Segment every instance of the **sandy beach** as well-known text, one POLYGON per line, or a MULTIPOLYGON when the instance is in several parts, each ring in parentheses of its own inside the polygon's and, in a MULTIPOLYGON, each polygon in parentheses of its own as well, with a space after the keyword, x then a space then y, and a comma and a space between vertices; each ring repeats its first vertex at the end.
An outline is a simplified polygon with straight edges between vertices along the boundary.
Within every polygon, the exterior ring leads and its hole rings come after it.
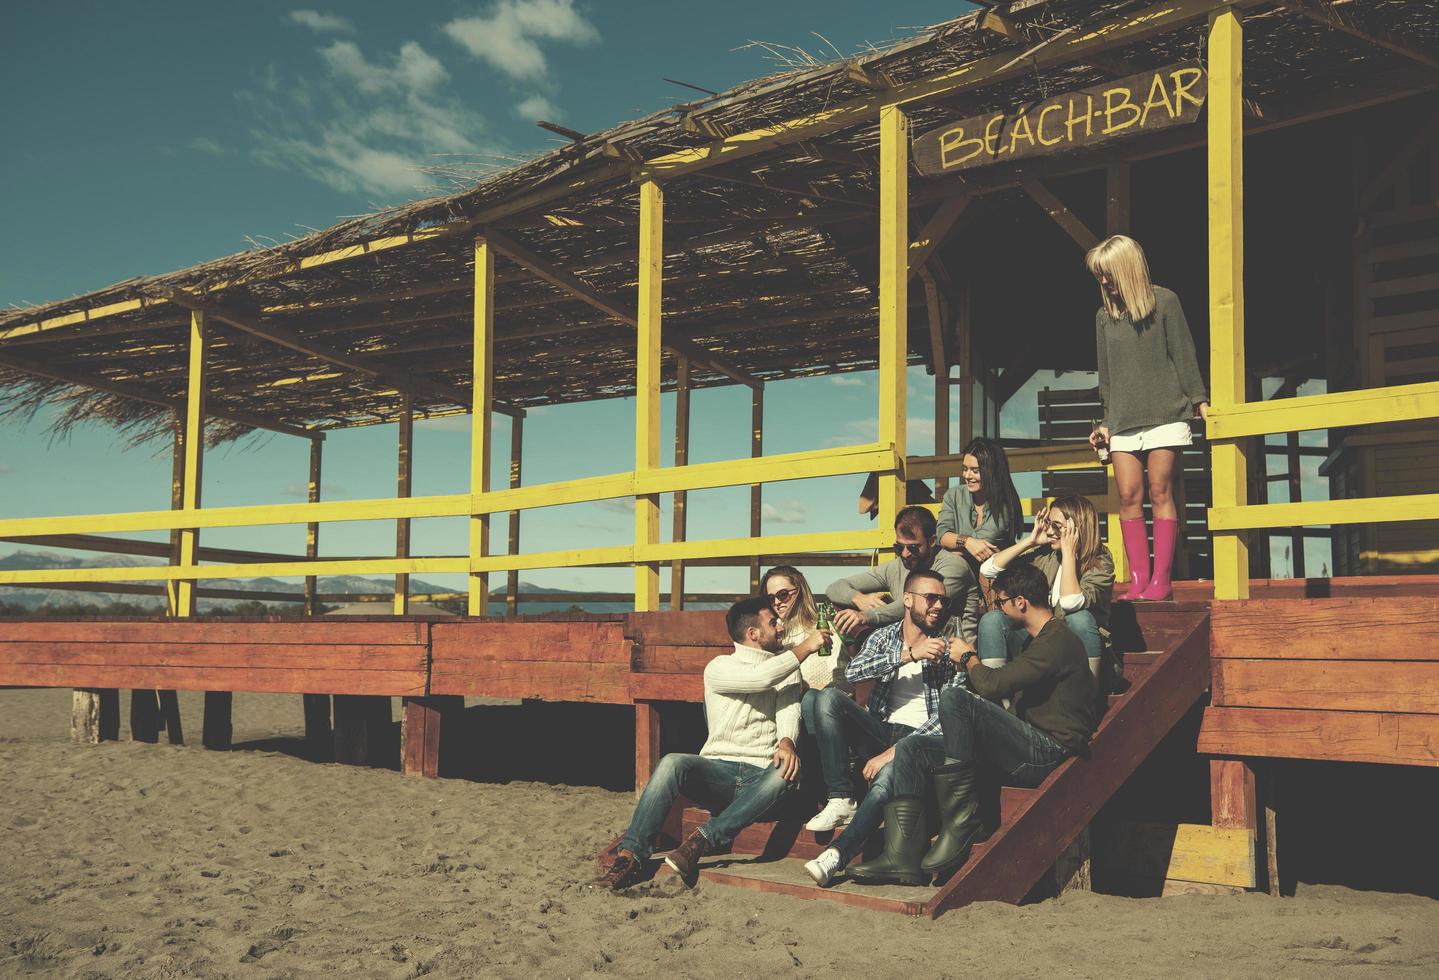
MULTIPOLYGON (((397 772, 317 763, 298 757, 302 721, 297 697, 237 695, 234 752, 120 742, 85 748, 68 742, 69 691, 0 691, 0 766, 7 779, 0 810, 0 975, 88 977, 350 976, 571 976, 588 973, 714 977, 775 975, 964 976, 978 972, 1021 977, 1354 975, 1356 968, 1395 977, 1439 975, 1439 902, 1410 896, 1301 885, 1295 898, 1189 896, 1144 901, 1081 893, 1026 907, 979 905, 927 923, 702 883, 689 893, 668 875, 619 896, 588 893, 596 849, 624 827, 633 801, 628 791, 556 783, 405 779, 397 772)), ((199 698, 181 694, 186 727, 199 733, 199 698)))

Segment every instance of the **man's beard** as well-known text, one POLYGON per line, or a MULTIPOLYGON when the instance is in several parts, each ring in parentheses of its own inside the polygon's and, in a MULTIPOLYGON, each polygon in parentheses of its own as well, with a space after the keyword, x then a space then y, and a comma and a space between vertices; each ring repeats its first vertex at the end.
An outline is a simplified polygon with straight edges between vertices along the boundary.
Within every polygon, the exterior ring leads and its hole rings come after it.
POLYGON ((917 610, 911 609, 909 615, 911 623, 922 632, 929 636, 938 636, 945 623, 945 617, 943 613, 938 616, 932 626, 927 623, 924 615, 917 610))

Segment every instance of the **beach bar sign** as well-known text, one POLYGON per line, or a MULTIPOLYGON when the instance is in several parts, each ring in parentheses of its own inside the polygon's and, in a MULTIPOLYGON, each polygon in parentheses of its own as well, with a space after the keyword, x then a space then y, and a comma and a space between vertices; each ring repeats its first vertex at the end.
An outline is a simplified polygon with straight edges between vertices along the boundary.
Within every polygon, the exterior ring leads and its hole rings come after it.
POLYGON ((920 173, 932 176, 1043 154, 1062 152, 1122 136, 1151 132, 1196 120, 1207 96, 1207 76, 1202 66, 1191 62, 1160 68, 1052 98, 1020 109, 976 116, 929 131, 913 140, 913 158, 920 173))

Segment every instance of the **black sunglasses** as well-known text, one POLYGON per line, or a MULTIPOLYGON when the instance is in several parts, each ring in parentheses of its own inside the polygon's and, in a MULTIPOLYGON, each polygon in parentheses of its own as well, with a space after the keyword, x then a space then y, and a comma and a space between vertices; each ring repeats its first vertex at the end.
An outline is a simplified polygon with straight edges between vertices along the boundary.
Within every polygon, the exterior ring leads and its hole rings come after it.
POLYGON ((769 598, 772 604, 781 604, 789 602, 798 593, 797 589, 792 588, 790 589, 783 589, 769 594, 769 598))
POLYGON ((892 546, 894 553, 898 556, 902 556, 909 553, 921 554, 926 546, 921 543, 905 543, 897 542, 892 546))

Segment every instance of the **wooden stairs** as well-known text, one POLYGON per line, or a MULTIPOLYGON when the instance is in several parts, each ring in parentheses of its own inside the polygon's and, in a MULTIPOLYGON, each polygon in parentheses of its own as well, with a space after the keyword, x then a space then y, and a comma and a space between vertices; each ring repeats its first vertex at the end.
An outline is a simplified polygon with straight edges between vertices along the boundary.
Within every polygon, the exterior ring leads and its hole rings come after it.
MULTIPOLYGON (((711 882, 929 918, 976 901, 1021 902, 1117 790, 1209 686, 1209 620, 1206 602, 1163 602, 1134 607, 1116 603, 1115 641, 1123 657, 1125 678, 1131 685, 1123 694, 1111 695, 1109 708, 1092 743, 1090 758, 1069 760, 1036 789, 1005 787, 1001 792, 998 830, 975 848, 968 862, 940 887, 862 886, 841 877, 828 888, 815 887, 803 869, 803 862, 817 855, 834 835, 805 832, 800 820, 752 825, 737 838, 729 854, 713 856, 703 861, 701 876, 711 882)), ((708 812, 680 802, 670 824, 684 834, 706 821, 708 812)))

